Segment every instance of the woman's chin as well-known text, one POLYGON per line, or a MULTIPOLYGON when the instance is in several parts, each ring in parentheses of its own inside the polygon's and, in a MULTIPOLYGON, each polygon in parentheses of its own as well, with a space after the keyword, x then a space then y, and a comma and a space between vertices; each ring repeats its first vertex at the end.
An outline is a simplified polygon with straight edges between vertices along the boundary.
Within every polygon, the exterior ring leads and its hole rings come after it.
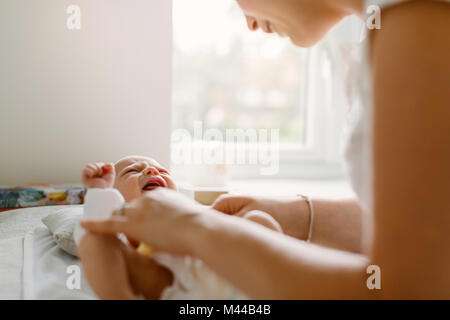
POLYGON ((313 46, 319 42, 320 41, 320 37, 315 36, 311 35, 307 35, 299 33, 291 35, 287 35, 289 38, 292 44, 298 47, 305 48, 309 48, 313 46))

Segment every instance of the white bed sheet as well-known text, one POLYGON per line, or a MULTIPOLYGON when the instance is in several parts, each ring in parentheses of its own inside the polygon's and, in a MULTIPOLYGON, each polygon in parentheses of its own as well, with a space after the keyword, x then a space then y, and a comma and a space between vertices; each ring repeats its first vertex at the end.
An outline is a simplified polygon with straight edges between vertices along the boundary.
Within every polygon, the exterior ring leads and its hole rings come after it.
POLYGON ((52 235, 46 227, 38 227, 27 234, 24 240, 24 263, 22 275, 23 275, 23 297, 26 299, 49 300, 77 300, 96 299, 96 296, 90 287, 84 274, 80 260, 60 249, 54 240, 52 235), (68 274, 68 267, 77 266, 80 283, 80 288, 68 288, 67 281, 75 276, 72 269, 68 274))
POLYGON ((22 299, 26 296, 23 289, 24 285, 23 279, 24 263, 24 242, 25 236, 37 227, 41 227, 45 228, 45 226, 41 221, 42 218, 50 214, 58 212, 61 210, 67 210, 69 206, 51 206, 47 207, 41 207, 21 209, 0 213, 0 299, 22 299))
POLYGON ((0 299, 20 299, 22 296, 22 288, 21 283, 23 259, 23 238, 21 237, 2 240, 0 240, 0 299))

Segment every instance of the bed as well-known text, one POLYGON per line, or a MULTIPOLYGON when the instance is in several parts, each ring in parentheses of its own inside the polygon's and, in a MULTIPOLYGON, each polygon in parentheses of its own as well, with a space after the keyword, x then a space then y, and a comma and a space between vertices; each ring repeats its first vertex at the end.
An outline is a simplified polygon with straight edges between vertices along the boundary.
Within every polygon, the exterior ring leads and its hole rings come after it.
POLYGON ((81 275, 81 288, 77 290, 67 289, 66 282, 70 274, 66 273, 69 266, 80 266, 79 260, 61 250, 54 241, 52 235, 40 220, 48 215, 63 210, 80 210, 81 206, 48 206, 13 210, 0 213, 0 299, 95 299, 95 296, 81 275))
MULTIPOLYGON (((61 212, 65 217, 68 213, 75 215, 84 209, 80 206, 60 206, 58 207, 40 207, 16 210, 0 214, 0 299, 53 300, 88 300, 97 299, 84 276, 80 261, 75 257, 62 250, 54 240, 52 233, 40 219, 61 212), (73 289, 73 282, 68 280, 73 279, 73 267, 78 268, 80 283, 80 288, 73 289)), ((167 290, 161 299, 170 299, 183 300, 187 299, 202 300, 246 299, 246 296, 242 294, 216 276, 200 261, 160 254, 157 261, 169 268, 181 278, 175 283, 182 282, 182 288, 177 284, 167 290)))

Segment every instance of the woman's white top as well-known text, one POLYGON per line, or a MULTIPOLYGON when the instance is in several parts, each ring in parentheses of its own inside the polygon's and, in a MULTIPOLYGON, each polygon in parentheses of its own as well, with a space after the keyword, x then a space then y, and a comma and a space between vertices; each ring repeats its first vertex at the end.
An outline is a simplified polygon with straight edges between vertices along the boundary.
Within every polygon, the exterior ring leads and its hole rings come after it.
MULTIPOLYGON (((345 156, 347 164, 347 170, 350 176, 353 188, 358 197, 363 210, 366 215, 363 220, 363 231, 366 235, 365 239, 370 239, 372 230, 370 229, 372 216, 370 214, 373 208, 372 189, 373 174, 372 151, 372 130, 373 120, 372 107, 373 95, 372 97, 371 75, 369 63, 369 43, 368 36, 363 43, 362 62, 359 68, 358 76, 354 80, 353 87, 355 88, 352 100, 352 108, 349 117, 348 125, 351 132, 346 144, 345 156)), ((381 24, 382 26, 383 9, 396 4, 400 4, 411 0, 365 0, 365 12, 372 4, 381 8, 381 24)), ((450 2, 450 0, 434 0, 442 2, 450 2)), ((364 248, 367 249, 367 243, 363 243, 364 248)))

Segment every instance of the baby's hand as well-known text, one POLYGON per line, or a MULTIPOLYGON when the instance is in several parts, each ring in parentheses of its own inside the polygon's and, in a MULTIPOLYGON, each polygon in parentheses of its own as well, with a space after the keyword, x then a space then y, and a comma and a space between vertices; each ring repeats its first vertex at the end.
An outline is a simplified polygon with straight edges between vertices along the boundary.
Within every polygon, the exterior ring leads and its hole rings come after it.
POLYGON ((106 164, 98 162, 86 165, 82 173, 82 179, 83 183, 86 188, 113 188, 114 184, 115 176, 115 170, 113 164, 106 164))

